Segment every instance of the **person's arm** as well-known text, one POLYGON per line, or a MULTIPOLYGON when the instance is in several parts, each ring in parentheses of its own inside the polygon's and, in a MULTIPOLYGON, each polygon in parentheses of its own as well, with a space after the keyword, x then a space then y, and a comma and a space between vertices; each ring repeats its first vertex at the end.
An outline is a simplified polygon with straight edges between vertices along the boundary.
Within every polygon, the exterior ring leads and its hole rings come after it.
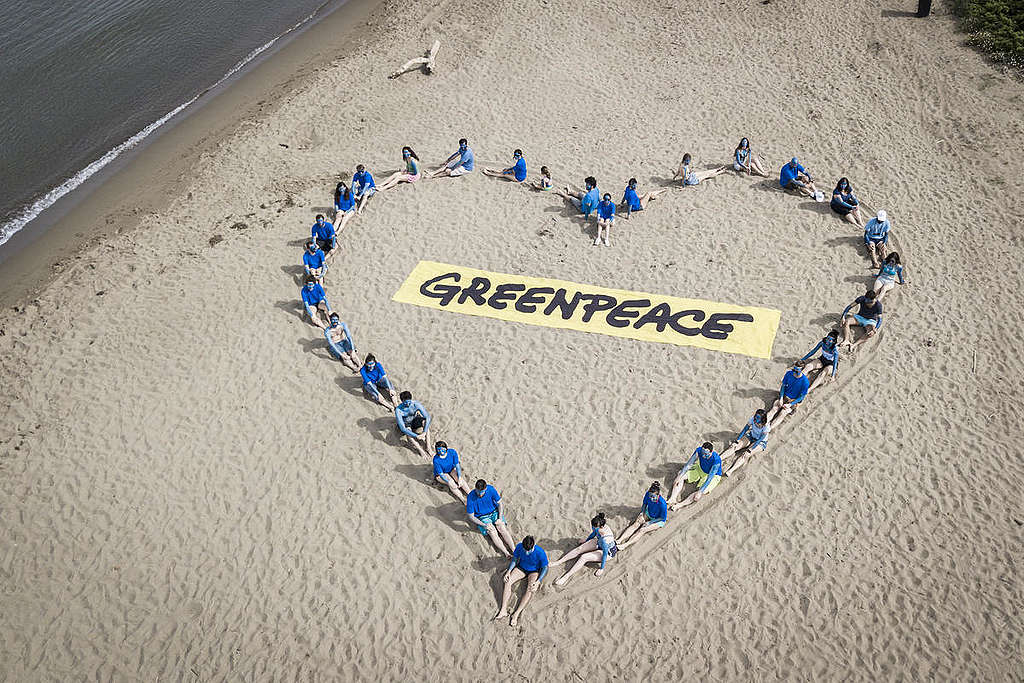
POLYGON ((804 356, 800 360, 806 360, 809 358, 822 347, 822 343, 819 341, 815 347, 804 356))
POLYGON ((460 151, 456 151, 456 152, 449 156, 445 161, 443 165, 445 165, 445 166, 453 161, 457 158, 461 157, 461 153, 460 151))
POLYGON ((838 201, 842 207, 852 210, 856 208, 856 206, 843 200, 842 196, 840 192, 833 192, 833 201, 838 201))
POLYGON ((854 302, 848 305, 844 310, 841 316, 841 319, 845 319, 847 316, 849 312, 857 302, 855 300, 854 302))
POLYGON ((735 442, 739 443, 738 442, 745 437, 750 429, 749 421, 743 428, 737 437, 736 436, 735 442))
POLYGON ((681 470, 684 472, 688 471, 693 465, 696 461, 698 456, 698 450, 700 449, 695 449, 681 470))
POLYGON ((840 355, 837 348, 835 352, 835 359, 832 365, 831 376, 834 380, 838 375, 838 367, 840 359, 840 355))
POLYGON ((425 420, 424 431, 425 432, 429 429, 432 419, 431 415, 423 405, 417 402, 417 406, 420 411, 423 415, 425 420))
POLYGON ((715 471, 715 467, 712 468, 712 472, 708 474, 703 484, 699 490, 701 494, 705 493, 705 492, 711 483, 715 475, 721 475, 721 468, 720 463, 717 468, 718 470, 717 474, 715 471))
POLYGON ((545 554, 545 561, 541 569, 535 586, 539 586, 545 577, 548 572, 549 568, 549 563, 545 554))
POLYGON ((899 284, 901 285, 905 284, 905 283, 902 266, 897 266, 897 272, 899 284))
POLYGON ((462 480, 462 473, 461 466, 459 462, 456 462, 454 468, 456 472, 457 477, 462 480))
POLYGON ((496 502, 496 509, 498 513, 498 519, 503 521, 504 517, 504 513, 503 502, 500 496, 496 502))
POLYGON ((615 203, 612 203, 611 208, 611 214, 609 218, 609 220, 614 220, 616 212, 616 208, 614 204, 615 203))
POLYGON ((878 272, 876 274, 876 278, 882 275, 882 274, 884 270, 884 263, 881 267, 880 265, 878 272))
POLYGON ((598 542, 600 546, 601 542, 601 538, 599 535, 597 530, 592 530, 592 532, 584 539, 584 543, 585 542, 593 538, 598 537, 598 542))
POLYGON ((782 382, 780 386, 779 397, 779 403, 785 403, 785 391, 787 387, 787 381, 789 377, 788 371, 784 377, 782 382))
POLYGON ((418 436, 406 426, 403 417, 402 412, 400 407, 395 407, 394 412, 398 427, 402 433, 411 438, 415 439, 418 436))
POLYGON ((510 563, 505 573, 506 578, 509 576, 517 564, 517 560, 513 554, 510 563))
POLYGON ((603 536, 597 535, 597 541, 598 545, 602 553, 600 569, 604 569, 609 552, 609 548, 607 542, 603 536))
POLYGON ((345 335, 345 337, 351 344, 352 342, 353 350, 354 352, 354 345, 352 337, 349 329, 346 323, 342 321, 340 325, 345 335))

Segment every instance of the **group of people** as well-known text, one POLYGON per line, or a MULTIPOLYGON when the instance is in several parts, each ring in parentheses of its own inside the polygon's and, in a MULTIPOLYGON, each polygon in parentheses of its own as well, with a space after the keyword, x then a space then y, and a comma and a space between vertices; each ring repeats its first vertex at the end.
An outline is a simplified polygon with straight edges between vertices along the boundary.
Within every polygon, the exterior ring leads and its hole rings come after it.
MULTIPOLYGON (((432 480, 465 505, 467 519, 509 562, 504 574, 503 596, 494 620, 509 617, 513 627, 552 567, 572 562, 570 569, 553 582, 562 587, 587 564, 597 564, 596 576, 603 575, 608 561, 649 533, 667 526, 669 513, 698 502, 758 453, 766 450, 769 434, 802 405, 813 390, 838 377, 841 350, 854 348, 877 333, 882 323, 882 298, 905 279, 899 254, 888 251, 890 224, 884 209, 865 223, 860 217, 860 204, 845 176, 836 183, 829 207, 846 221, 864 228, 865 246, 877 273, 872 286, 842 311, 840 325, 826 334, 807 354, 792 364, 782 378, 778 394, 771 406, 757 409, 721 455, 710 441, 696 447, 676 476, 666 500, 660 481, 654 481, 644 494, 636 517, 618 536, 600 512, 591 521, 590 534, 556 560, 550 562, 545 551, 529 534, 516 544, 509 529, 501 496, 493 484, 478 478, 470 488, 457 450, 443 440, 432 440, 430 429, 432 418, 428 410, 407 390, 398 392, 381 363, 371 353, 360 359, 349 327, 329 305, 324 287, 329 264, 338 247, 338 232, 376 193, 423 178, 418 155, 409 147, 402 148, 406 171, 394 173, 379 186, 360 163, 349 186, 340 181, 335 191, 335 225, 317 214, 303 258, 306 276, 300 298, 312 323, 322 329, 330 354, 361 377, 364 396, 394 412, 396 430, 417 454, 432 461, 432 480), (508 610, 514 585, 525 578, 528 589, 510 616, 508 610), (855 328, 865 331, 857 340, 855 328)), ((583 190, 556 189, 545 165, 533 188, 561 196, 585 217, 597 216, 597 235, 593 244, 608 244, 617 206, 609 193, 600 193, 594 176, 585 177, 583 190)), ((784 190, 824 201, 810 174, 794 156, 780 171, 779 184, 784 190)), ((474 171, 475 159, 466 139, 460 139, 458 149, 426 177, 461 177, 474 171)), ((752 154, 747 137, 742 139, 734 152, 731 168, 738 173, 769 177, 767 162, 752 154)), ((627 218, 667 191, 668 187, 639 194, 635 177, 628 180, 620 204, 627 218)), ((691 155, 686 153, 673 179, 680 179, 683 187, 700 184, 729 171, 729 166, 695 172, 691 155)), ((528 180, 523 150, 515 149, 510 167, 483 170, 484 174, 520 183, 528 180)))

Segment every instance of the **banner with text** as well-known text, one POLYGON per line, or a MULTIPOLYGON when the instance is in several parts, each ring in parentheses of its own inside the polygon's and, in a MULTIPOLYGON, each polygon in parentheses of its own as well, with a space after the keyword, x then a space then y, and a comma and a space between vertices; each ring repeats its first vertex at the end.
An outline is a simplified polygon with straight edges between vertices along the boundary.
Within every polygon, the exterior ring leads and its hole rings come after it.
POLYGON ((394 301, 442 310, 548 327, 563 328, 654 342, 684 345, 769 359, 781 315, 779 310, 725 304, 708 301, 612 289, 557 280, 491 272, 421 260, 393 297, 394 301))

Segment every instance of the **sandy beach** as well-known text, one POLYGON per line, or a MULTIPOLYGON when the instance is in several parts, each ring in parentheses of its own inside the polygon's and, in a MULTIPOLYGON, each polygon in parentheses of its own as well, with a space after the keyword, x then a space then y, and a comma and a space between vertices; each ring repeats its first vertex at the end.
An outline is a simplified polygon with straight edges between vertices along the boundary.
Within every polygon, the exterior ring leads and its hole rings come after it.
POLYGON ((0 314, 3 396, 0 430, 0 680, 636 680, 651 676, 719 680, 1023 680, 1024 470, 1016 437, 1021 401, 1024 220, 1017 205, 1024 163, 1014 144, 1024 133, 1024 84, 965 46, 945 1, 924 21, 889 3, 858 0, 842 10, 823 2, 556 4, 546 0, 409 3, 386 2, 318 25, 278 70, 240 95, 173 132, 193 145, 155 144, 139 156, 151 173, 120 175, 63 220, 80 222, 88 241, 0 314), (397 440, 392 414, 362 397, 359 380, 332 358, 298 304, 302 243, 316 214, 328 210, 334 185, 362 162, 380 179, 401 167, 400 148, 410 144, 429 165, 442 161, 465 136, 482 166, 505 166, 522 147, 533 179, 545 164, 559 186, 593 174, 617 200, 631 175, 647 190, 664 186, 686 151, 701 169, 725 164, 742 136, 771 163, 773 178, 721 177, 665 195, 617 228, 612 248, 593 247, 590 229, 559 198, 479 174, 405 184, 378 197, 346 228, 326 286, 331 303, 352 329, 360 355, 371 351, 434 415, 433 433, 459 450, 468 479, 485 478, 502 492, 514 536, 533 534, 553 558, 574 546, 600 509, 618 531, 632 520, 652 479, 668 485, 696 445, 708 439, 721 450, 757 408, 773 398, 789 363, 807 353, 874 276, 860 232, 817 203, 778 191, 778 167, 795 154, 828 192, 845 175, 869 207, 887 209, 910 282, 889 296, 881 335, 845 360, 840 381, 817 392, 740 474, 615 559, 601 579, 585 570, 563 591, 546 584, 516 627, 494 622, 505 562, 467 522, 463 506, 430 482, 430 464, 397 440), (782 311, 771 360, 440 312, 391 300, 420 260, 782 311), (436 40, 442 41, 435 75, 386 76, 436 40))

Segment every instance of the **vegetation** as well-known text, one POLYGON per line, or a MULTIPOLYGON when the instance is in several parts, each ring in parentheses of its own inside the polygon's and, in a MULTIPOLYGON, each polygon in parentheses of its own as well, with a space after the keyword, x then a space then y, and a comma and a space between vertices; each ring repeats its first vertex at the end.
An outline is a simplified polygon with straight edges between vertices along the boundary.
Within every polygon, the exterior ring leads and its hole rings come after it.
POLYGON ((957 0, 956 4, 958 13, 962 19, 963 26, 969 35, 969 43, 981 48, 997 61, 1012 64, 1019 67, 1024 66, 1024 0, 957 0))

